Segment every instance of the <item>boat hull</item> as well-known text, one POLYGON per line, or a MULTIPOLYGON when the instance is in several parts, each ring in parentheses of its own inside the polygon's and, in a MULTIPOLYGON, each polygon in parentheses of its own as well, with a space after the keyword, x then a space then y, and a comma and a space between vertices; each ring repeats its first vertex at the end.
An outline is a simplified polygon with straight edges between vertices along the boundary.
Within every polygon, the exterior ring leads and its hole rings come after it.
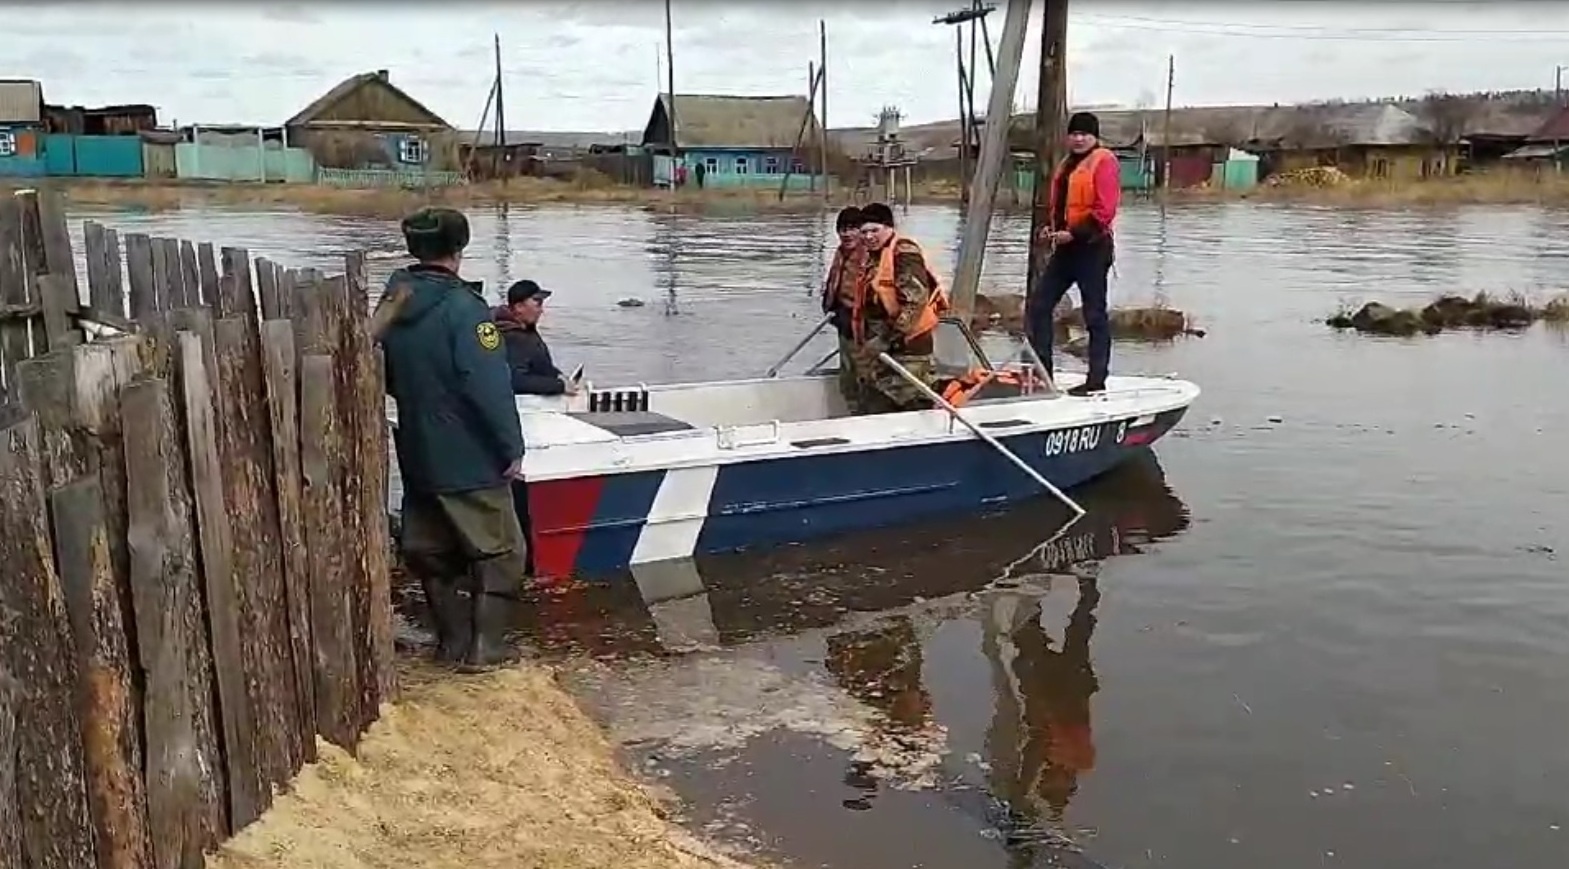
MULTIPOLYGON (((871 450, 820 453, 700 466, 591 475, 530 482, 526 491, 534 573, 540 578, 610 574, 637 564, 791 543, 942 515, 989 509, 1043 495, 1038 485, 984 442, 973 439, 890 445, 871 450)), ((989 432, 1058 488, 1070 488, 1102 475, 1160 438, 1180 421, 1187 409, 1183 407, 1153 414, 1012 435, 999 428, 989 432)))

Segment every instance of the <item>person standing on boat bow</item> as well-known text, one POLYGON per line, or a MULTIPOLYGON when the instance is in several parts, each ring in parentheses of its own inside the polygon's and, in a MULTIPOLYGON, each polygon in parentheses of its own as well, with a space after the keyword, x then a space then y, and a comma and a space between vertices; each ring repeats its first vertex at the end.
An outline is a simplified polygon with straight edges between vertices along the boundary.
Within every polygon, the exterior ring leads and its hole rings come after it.
POLYGON ((1120 200, 1120 166, 1117 156, 1099 144, 1099 120, 1094 114, 1080 111, 1069 118, 1067 137, 1069 154, 1056 169, 1049 184, 1047 225, 1043 230, 1052 251, 1041 277, 1026 299, 1026 326, 1029 342, 1049 372, 1052 368, 1054 309, 1072 286, 1078 285, 1088 342, 1088 372, 1085 382, 1068 390, 1070 395, 1083 396, 1104 391, 1109 369, 1111 346, 1108 304, 1108 273, 1114 259, 1113 228, 1120 200))
POLYGON ((400 544, 405 565, 420 581, 429 604, 436 635, 438 660, 473 670, 500 664, 515 656, 506 645, 503 595, 516 594, 524 574, 526 548, 514 508, 510 483, 521 476, 524 442, 511 388, 509 368, 503 342, 478 283, 463 280, 457 272, 471 233, 464 214, 448 208, 423 208, 401 221, 408 251, 419 262, 394 272, 386 285, 397 306, 387 317, 383 336, 387 390, 397 404, 396 451, 404 492, 400 544), (460 593, 463 584, 469 589, 466 613, 460 593))
POLYGON ((577 393, 577 385, 564 376, 554 363, 548 348, 538 329, 538 323, 543 314, 545 301, 552 294, 533 280, 523 279, 512 284, 507 290, 507 304, 496 308, 493 317, 505 343, 513 390, 516 394, 550 396, 577 393))
POLYGON ((839 239, 822 291, 822 308, 825 315, 832 314, 839 341, 839 364, 838 387, 852 415, 861 413, 862 389, 857 363, 853 328, 853 316, 864 290, 865 255, 860 236, 862 214, 860 208, 849 206, 840 211, 836 219, 836 229, 839 239))
POLYGON ((935 331, 948 306, 945 292, 918 243, 896 231, 892 210, 884 203, 871 203, 861 210, 861 235, 866 257, 863 286, 852 314, 852 328, 861 383, 868 385, 862 396, 864 413, 898 412, 931 408, 931 400, 915 385, 880 360, 879 354, 886 352, 929 388, 935 380, 935 331))

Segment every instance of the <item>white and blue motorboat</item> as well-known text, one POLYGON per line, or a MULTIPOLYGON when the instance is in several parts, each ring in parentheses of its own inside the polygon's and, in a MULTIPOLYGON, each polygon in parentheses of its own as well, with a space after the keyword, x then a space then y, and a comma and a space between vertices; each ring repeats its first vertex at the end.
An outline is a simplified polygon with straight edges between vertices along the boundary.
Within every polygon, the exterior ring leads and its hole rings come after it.
MULTIPOLYGON (((601 387, 586 384, 575 396, 517 399, 527 449, 519 511, 529 535, 535 577, 590 576, 619 572, 634 565, 782 544, 942 515, 990 510, 1025 499, 1055 495, 1080 512, 1064 490, 1091 480, 1145 449, 1176 425, 1201 392, 1195 384, 1168 377, 1112 376, 1104 393, 1079 399, 1058 391, 1081 381, 1083 375, 1063 374, 1055 385, 1036 377, 999 377, 957 408, 939 398, 932 410, 853 416, 840 396, 834 372, 820 372, 824 361, 804 375, 678 384, 601 387)), ((971 359, 953 372, 1026 373, 1036 370, 1035 363, 993 365, 965 326, 951 319, 941 327, 961 337, 971 359)))

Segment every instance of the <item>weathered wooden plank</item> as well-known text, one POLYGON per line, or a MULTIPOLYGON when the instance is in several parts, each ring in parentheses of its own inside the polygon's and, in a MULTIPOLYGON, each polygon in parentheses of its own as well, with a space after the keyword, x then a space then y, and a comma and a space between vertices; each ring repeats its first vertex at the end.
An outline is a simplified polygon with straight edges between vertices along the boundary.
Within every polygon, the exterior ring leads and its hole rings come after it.
POLYGON ((118 232, 112 229, 107 229, 104 234, 105 240, 103 251, 104 270, 108 279, 106 302, 112 305, 112 313, 123 315, 127 314, 127 293, 121 244, 118 232))
POLYGON ((124 241, 129 310, 129 316, 136 321, 160 310, 157 285, 155 281, 154 252, 153 240, 144 234, 134 233, 125 235, 124 241))
POLYGON ((109 281, 105 248, 107 240, 105 227, 94 221, 85 221, 83 227, 84 259, 85 263, 89 305, 100 310, 124 314, 123 309, 113 308, 114 301, 110 296, 109 281))
MULTIPOLYGON (((171 280, 171 263, 168 256, 170 239, 154 237, 150 239, 151 250, 152 273, 155 301, 154 310, 161 312, 170 310, 176 307, 171 280)), ((177 273, 177 261, 172 265, 177 273)))
POLYGON ((88 797, 99 869, 143 869, 151 856, 139 740, 140 718, 119 587, 110 555, 106 511, 102 487, 96 474, 87 474, 49 494, 56 558, 80 672, 79 703, 88 797))
POLYGON ((130 385, 121 392, 121 413, 125 428, 138 434, 126 441, 127 513, 132 595, 140 661, 145 677, 144 711, 149 823, 156 869, 200 869, 204 850, 217 844, 227 825, 216 773, 221 767, 212 707, 213 683, 211 662, 201 633, 203 626, 189 498, 176 417, 166 381, 147 378, 130 385))
POLYGON ((17 763, 18 757, 17 726, 22 713, 21 707, 22 699, 19 685, 4 666, 0 664, 0 869, 27 869, 22 851, 22 816, 17 785, 17 763))
POLYGON ((266 388, 271 424, 270 428, 290 639, 293 652, 293 684, 298 706, 298 722, 303 762, 315 760, 316 714, 312 667, 310 568, 306 547, 301 498, 300 441, 297 360, 292 323, 281 320, 264 321, 261 334, 266 388))
POLYGON ((214 405, 215 388, 209 377, 213 337, 183 331, 178 335, 181 391, 184 406, 186 441, 196 513, 202 572, 227 775, 231 829, 239 830, 258 818, 265 807, 267 790, 256 765, 256 730, 242 641, 239 576, 234 569, 231 523, 225 500, 214 405))
POLYGON ((285 316, 284 312, 285 304, 279 295, 278 270, 276 264, 267 259, 259 257, 254 260, 256 289, 260 305, 260 314, 263 319, 279 319, 285 316))
POLYGON ((217 307, 220 290, 220 279, 212 243, 202 242, 197 247, 199 280, 203 305, 210 307, 217 307))
POLYGON ((249 253, 243 248, 225 247, 221 249, 222 276, 219 283, 218 313, 221 318, 240 317, 254 325, 257 316, 249 253))
POLYGON ((294 270, 278 268, 278 293, 281 309, 281 319, 292 319, 295 315, 297 308, 297 274, 294 270))
POLYGON ((200 266, 195 245, 187 240, 180 240, 179 247, 182 282, 184 293, 182 306, 194 307, 203 306, 200 266))
POLYGON ((162 240, 165 250, 165 259, 167 264, 168 292, 168 306, 171 310, 187 307, 191 305, 184 282, 185 278, 181 254, 181 241, 174 238, 166 238, 162 240))
MULTIPOLYGON (((0 195, 0 308, 19 309, 32 307, 29 297, 31 286, 31 277, 26 268, 20 202, 13 196, 0 195)), ((31 344, 27 319, 13 315, 0 316, 0 383, 10 392, 14 392, 15 365, 31 355, 31 344)))
POLYGON ((285 785, 303 759, 302 737, 296 726, 300 716, 293 686, 293 649, 290 639, 269 419, 259 340, 252 323, 236 317, 218 320, 214 327, 219 391, 218 414, 226 500, 230 514, 247 518, 235 528, 233 540, 234 569, 243 579, 241 598, 245 651, 257 729, 257 760, 267 783, 285 785))
POLYGON ((358 701, 347 588, 343 530, 340 523, 341 487, 335 469, 342 465, 343 447, 335 397, 334 359, 327 354, 303 355, 300 364, 300 405, 302 500, 306 542, 309 555, 314 679, 318 730, 325 739, 345 748, 354 747, 358 731, 358 701))
POLYGON ((28 302, 39 305, 42 317, 33 324, 33 353, 40 354, 48 349, 80 343, 82 335, 73 328, 70 316, 79 309, 74 263, 62 213, 57 209, 51 212, 38 190, 23 190, 15 194, 21 215, 28 302), (60 222, 58 227, 47 226, 51 220, 60 222), (64 236, 63 248, 59 244, 64 236))
POLYGON ((26 715, 17 724, 16 792, 22 809, 21 838, 25 865, 33 869, 79 869, 95 862, 84 776, 84 763, 77 712, 78 673, 62 589, 55 571, 46 517, 37 422, 30 417, 0 432, 0 564, 4 564, 5 580, 0 586, 0 612, 5 613, 6 631, 0 638, 0 664, 17 678, 26 715))
POLYGON ((357 637, 365 644, 357 650, 364 727, 374 721, 381 703, 391 699, 394 693, 393 617, 390 572, 390 542, 386 519, 386 487, 387 433, 384 390, 380 375, 379 358, 369 332, 369 288, 364 254, 354 253, 345 258, 345 308, 340 347, 340 405, 352 415, 347 447, 351 461, 347 485, 351 487, 345 512, 354 517, 349 529, 358 582, 363 587, 356 605, 357 637))
POLYGON ((80 300, 80 284, 71 243, 64 202, 59 190, 48 189, 37 192, 37 203, 45 260, 41 272, 57 276, 65 280, 68 286, 65 313, 76 313, 80 300))

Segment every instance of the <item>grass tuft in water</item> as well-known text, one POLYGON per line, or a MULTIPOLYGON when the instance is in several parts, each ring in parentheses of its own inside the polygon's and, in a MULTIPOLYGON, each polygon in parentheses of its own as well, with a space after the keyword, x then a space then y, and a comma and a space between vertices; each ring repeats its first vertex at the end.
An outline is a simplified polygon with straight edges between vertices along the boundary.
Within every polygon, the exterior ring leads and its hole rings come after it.
POLYGON ((1324 321, 1333 328, 1353 330, 1367 334, 1402 336, 1439 333, 1446 330, 1467 329, 1514 331, 1526 328, 1538 321, 1569 322, 1569 296, 1561 296, 1539 306, 1523 293, 1513 292, 1497 296, 1484 291, 1470 298, 1455 294, 1443 294, 1422 308, 1395 308, 1379 302, 1369 302, 1354 310, 1345 303, 1324 321))

